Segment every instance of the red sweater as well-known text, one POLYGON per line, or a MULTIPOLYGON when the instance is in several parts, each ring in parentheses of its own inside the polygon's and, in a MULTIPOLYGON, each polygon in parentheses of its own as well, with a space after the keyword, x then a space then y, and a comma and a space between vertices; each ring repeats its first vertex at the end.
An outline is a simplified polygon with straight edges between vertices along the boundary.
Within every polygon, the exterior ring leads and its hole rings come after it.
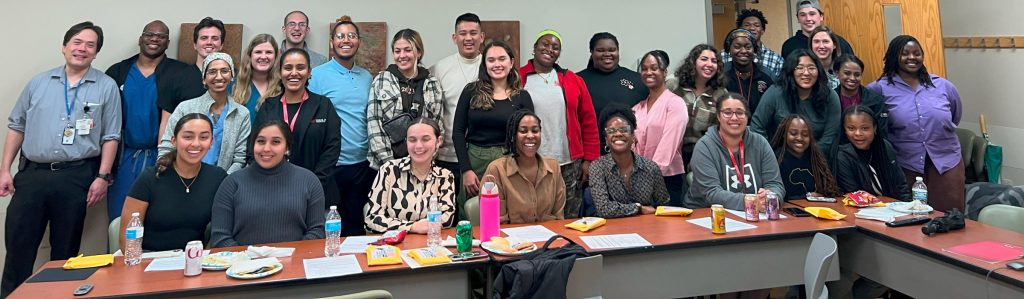
MULTIPOLYGON (((582 78, 576 74, 555 64, 554 68, 565 99, 566 107, 567 130, 566 134, 569 142, 570 159, 575 160, 582 158, 588 161, 595 160, 600 157, 600 139, 596 116, 591 97, 582 78)), ((532 59, 519 69, 522 87, 525 87, 527 75, 536 73, 532 59)))

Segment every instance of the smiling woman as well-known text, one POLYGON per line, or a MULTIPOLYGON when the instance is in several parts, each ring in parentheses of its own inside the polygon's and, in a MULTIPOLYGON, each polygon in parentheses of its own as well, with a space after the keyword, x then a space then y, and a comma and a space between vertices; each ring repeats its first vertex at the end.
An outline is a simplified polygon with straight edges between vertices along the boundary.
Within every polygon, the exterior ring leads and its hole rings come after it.
POLYGON ((280 80, 278 71, 275 63, 279 50, 278 45, 274 37, 268 34, 258 34, 251 40, 242 58, 239 68, 238 77, 230 91, 235 101, 248 109, 253 122, 257 111, 267 97, 278 96, 281 92, 280 87, 275 83, 280 80))
POLYGON ((821 63, 811 52, 805 49, 799 49, 789 56, 784 64, 783 72, 777 83, 768 89, 763 96, 758 108, 752 119, 751 130, 763 136, 768 136, 777 129, 783 119, 791 114, 799 114, 811 125, 813 134, 823 152, 829 152, 839 132, 840 114, 841 110, 838 96, 828 85, 826 76, 821 63))
MULTIPOLYGON (((284 91, 281 95, 268 98, 257 113, 255 124, 259 126, 270 121, 279 121, 287 124, 295 140, 290 149, 289 162, 315 173, 323 186, 325 198, 338 198, 339 194, 337 186, 333 181, 333 172, 335 163, 340 152, 341 137, 340 128, 340 119, 329 99, 321 95, 308 91, 307 84, 310 77, 311 68, 308 53, 300 48, 292 48, 283 53, 276 68, 280 71, 280 89, 284 91)), ((250 152, 248 156, 251 160, 254 155, 250 152)))
POLYGON ((832 197, 840 195, 837 188, 836 183, 824 154, 818 147, 811 133, 811 124, 798 114, 794 114, 785 118, 774 134, 771 144, 779 163, 783 183, 786 189, 786 199, 801 199, 810 196, 821 197, 819 196, 832 197))
POLYGON ((499 197, 501 201, 499 211, 502 224, 532 223, 564 218, 565 196, 566 189, 558 162, 551 158, 542 156, 538 151, 542 144, 541 119, 530 110, 518 110, 513 113, 507 123, 506 155, 493 161, 488 166, 484 176, 493 176, 499 188, 499 197))
POLYGON ((439 82, 421 63, 424 53, 424 47, 420 34, 413 29, 403 29, 395 34, 391 44, 395 62, 376 75, 371 84, 369 105, 367 109, 367 126, 370 150, 367 158, 372 168, 377 169, 384 163, 393 159, 406 157, 409 153, 406 148, 406 131, 416 118, 424 117, 440 123, 443 117, 444 103, 443 91, 439 82))

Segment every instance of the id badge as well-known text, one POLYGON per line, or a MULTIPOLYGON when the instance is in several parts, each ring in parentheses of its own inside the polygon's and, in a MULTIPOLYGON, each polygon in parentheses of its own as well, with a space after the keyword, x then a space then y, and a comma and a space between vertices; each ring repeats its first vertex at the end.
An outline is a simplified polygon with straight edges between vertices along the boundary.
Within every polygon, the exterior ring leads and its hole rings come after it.
POLYGON ((88 135, 93 127, 93 119, 89 118, 83 118, 85 119, 80 119, 76 121, 75 130, 75 132, 76 130, 78 135, 88 135))
POLYGON ((65 128, 65 129, 62 136, 62 144, 65 145, 69 145, 73 144, 75 137, 75 128, 69 126, 65 128))

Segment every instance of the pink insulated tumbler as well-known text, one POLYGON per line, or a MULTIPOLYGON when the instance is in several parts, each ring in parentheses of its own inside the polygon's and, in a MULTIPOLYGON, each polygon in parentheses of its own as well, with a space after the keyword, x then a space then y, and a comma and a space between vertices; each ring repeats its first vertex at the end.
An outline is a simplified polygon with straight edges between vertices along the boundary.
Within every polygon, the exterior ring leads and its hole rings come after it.
POLYGON ((489 241, 491 237, 500 236, 499 229, 500 229, 499 206, 500 206, 499 191, 497 185, 492 181, 485 181, 482 186, 479 198, 480 226, 480 239, 482 242, 489 241))

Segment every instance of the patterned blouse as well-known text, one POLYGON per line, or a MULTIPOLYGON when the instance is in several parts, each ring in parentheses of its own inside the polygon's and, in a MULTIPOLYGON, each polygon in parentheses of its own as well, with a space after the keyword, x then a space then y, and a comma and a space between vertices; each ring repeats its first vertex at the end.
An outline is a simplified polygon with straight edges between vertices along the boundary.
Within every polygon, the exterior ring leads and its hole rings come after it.
POLYGON ((670 198, 664 180, 657 164, 639 155, 634 154, 634 166, 630 178, 631 187, 627 185, 610 153, 602 156, 590 165, 590 185, 592 189, 592 196, 598 217, 613 218, 635 215, 640 212, 636 203, 646 206, 656 206, 666 204, 670 198))
POLYGON ((453 219, 455 195, 454 175, 448 170, 434 165, 426 180, 421 181, 412 173, 410 157, 387 161, 383 164, 374 180, 368 202, 369 207, 368 212, 365 216, 365 229, 370 233, 383 233, 389 230, 407 230, 417 221, 426 218, 428 205, 431 196, 437 196, 442 213, 441 220, 445 227, 450 226, 453 219))

